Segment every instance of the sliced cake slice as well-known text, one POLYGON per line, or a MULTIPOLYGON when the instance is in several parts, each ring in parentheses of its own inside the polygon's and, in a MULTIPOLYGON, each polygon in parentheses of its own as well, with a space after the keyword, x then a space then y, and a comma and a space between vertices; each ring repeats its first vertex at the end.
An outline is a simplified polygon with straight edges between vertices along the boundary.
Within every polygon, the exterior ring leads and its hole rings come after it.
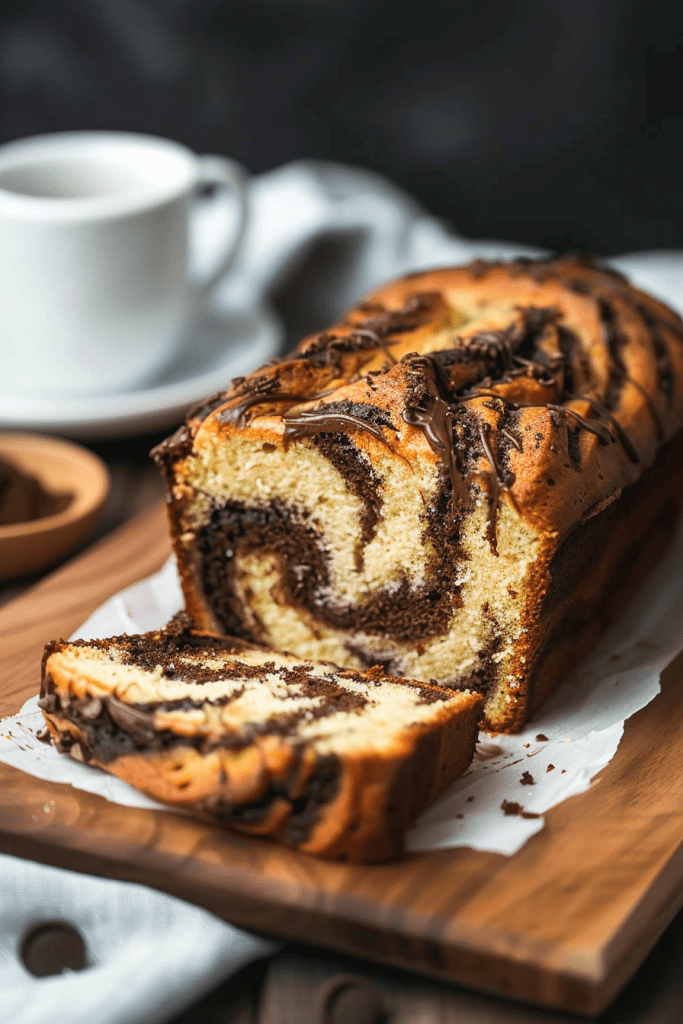
POLYGON ((387 676, 379 667, 363 673, 299 659, 234 640, 172 628, 139 636, 48 644, 45 652, 40 704, 56 747, 78 760, 105 769, 161 802, 189 809, 245 832, 272 836, 307 853, 356 861, 389 859, 401 853, 404 834, 422 810, 467 767, 473 755, 483 698, 474 692, 449 692, 430 685, 387 676))

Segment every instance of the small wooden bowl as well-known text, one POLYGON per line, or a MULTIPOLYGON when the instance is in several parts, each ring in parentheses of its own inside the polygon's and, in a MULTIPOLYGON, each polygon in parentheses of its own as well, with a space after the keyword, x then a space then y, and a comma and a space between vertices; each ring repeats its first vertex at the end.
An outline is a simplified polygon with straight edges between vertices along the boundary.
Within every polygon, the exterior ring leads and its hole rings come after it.
POLYGON ((60 511, 37 519, 0 526, 0 582, 28 575, 50 567, 66 556, 87 534, 101 510, 109 490, 110 480, 107 467, 96 455, 79 445, 63 440, 40 435, 16 433, 0 433, 0 458, 11 464, 22 473, 36 478, 47 493, 64 496, 64 506, 60 511))

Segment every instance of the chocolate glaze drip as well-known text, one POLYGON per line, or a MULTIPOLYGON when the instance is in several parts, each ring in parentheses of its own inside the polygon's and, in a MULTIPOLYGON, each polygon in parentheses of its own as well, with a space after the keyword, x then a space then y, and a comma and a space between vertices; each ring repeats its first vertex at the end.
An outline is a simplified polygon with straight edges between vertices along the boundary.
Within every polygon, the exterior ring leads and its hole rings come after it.
MULTIPOLYGON (((499 382, 509 382, 521 376, 531 377, 542 383, 555 384, 558 370, 563 369, 564 357, 550 357, 536 346, 548 325, 556 326, 561 314, 555 307, 518 307, 521 319, 502 329, 482 331, 467 337, 458 337, 456 346, 433 353, 444 368, 457 364, 481 363, 483 367, 482 373, 495 372, 499 382), (523 346, 529 349, 529 357, 523 356, 520 350, 523 346)), ((411 354, 404 359, 414 359, 411 354)))
POLYGON ((424 408, 407 406, 402 415, 406 423, 418 427, 423 433, 432 450, 437 454, 447 468, 452 488, 452 501, 459 505, 467 506, 469 502, 469 493, 458 464, 453 438, 453 410, 442 395, 447 392, 444 383, 444 372, 435 354, 407 357, 408 364, 423 375, 425 383, 424 408))
MULTIPOLYGON (((431 367, 427 380, 428 402, 427 411, 408 409, 403 414, 404 421, 421 427, 432 449, 450 470, 455 464, 458 474, 458 490, 454 482, 453 493, 464 504, 470 500, 467 485, 468 476, 464 476, 458 466, 454 443, 453 424, 454 410, 458 403, 482 397, 487 393, 477 388, 467 394, 450 396, 449 401, 443 400, 443 374, 434 371, 439 365, 439 352, 413 359, 413 367, 431 367)), ((583 429, 597 436, 601 444, 609 444, 618 438, 630 460, 639 464, 640 458, 635 446, 622 426, 597 399, 589 395, 574 395, 563 390, 563 401, 583 400, 588 402, 596 416, 596 420, 589 420, 565 404, 546 402, 546 409, 565 418, 569 416, 583 429)), ((479 422, 479 439, 488 464, 488 511, 486 535, 493 552, 498 553, 498 539, 496 525, 501 493, 505 491, 514 502, 511 486, 515 480, 511 473, 505 479, 501 474, 497 460, 489 441, 489 425, 479 422)), ((501 380, 512 380, 514 372, 513 359, 517 358, 505 343, 499 346, 508 367, 501 380)), ((536 408, 535 403, 514 401, 490 390, 489 397, 498 398, 511 409, 536 408)), ((541 375, 537 376, 537 364, 525 359, 532 368, 531 373, 538 379, 548 372, 548 367, 540 364, 541 375)), ((506 431, 513 444, 521 451, 521 443, 506 431)), ((555 366, 559 370, 564 362, 557 359, 555 366)))
POLYGON ((248 411, 255 406, 263 404, 288 403, 301 403, 315 400, 330 392, 328 391, 313 395, 301 392, 289 392, 281 390, 281 380, 277 375, 262 374, 246 378, 237 378, 232 382, 235 394, 224 393, 222 405, 228 402, 235 402, 221 412, 220 421, 243 426, 248 411))
MULTIPOLYGON (((598 418, 598 421, 589 420, 567 405, 560 405, 553 403, 546 403, 545 407, 552 412, 565 418, 570 415, 581 428, 597 436, 601 444, 610 444, 618 438, 631 461, 637 464, 641 461, 638 452, 628 436, 616 419, 599 401, 588 395, 580 395, 564 394, 565 401, 585 401, 589 403, 598 418), (617 438, 611 433, 607 424, 613 425, 617 438)), ((491 391, 492 392, 480 392, 476 397, 487 395, 492 399, 496 399, 513 409, 530 408, 538 408, 534 403, 527 403, 509 399, 505 396, 491 391)))
POLYGON ((576 421, 581 428, 597 437, 601 444, 606 445, 615 441, 615 437, 611 432, 606 424, 600 421, 590 421, 575 410, 568 406, 562 406, 553 404, 549 404, 547 408, 565 417, 570 416, 576 421))
POLYGON ((364 352, 368 352, 371 359, 373 353, 378 347, 382 347, 386 350, 386 344, 373 331, 359 329, 347 335, 337 336, 328 331, 321 334, 309 347, 296 353, 294 358, 298 360, 308 359, 315 366, 319 368, 329 367, 333 369, 339 377, 343 375, 343 355, 364 352))
POLYGON ((319 400, 332 393, 333 388, 311 396, 303 393, 274 392, 270 395, 254 394, 243 397, 234 405, 221 412, 220 421, 237 425, 243 425, 246 421, 246 414, 252 408, 259 405, 280 403, 299 404, 319 400))
MULTIPOLYGON (((360 328, 353 332, 356 336, 360 335, 368 338, 375 348, 380 348, 385 354, 389 361, 389 365, 396 365, 397 361, 390 349, 388 343, 374 331, 367 329, 360 328)), ((396 339, 395 343, 401 339, 396 339)))
MULTIPOLYGON (((520 310, 521 320, 502 330, 480 332, 460 341, 460 345, 451 349, 420 356, 413 354, 405 356, 401 362, 422 376, 424 385, 422 395, 417 404, 409 404, 403 412, 404 422, 421 429, 432 450, 439 456, 448 472, 451 483, 452 502, 464 510, 472 506, 467 481, 470 475, 464 473, 459 463, 453 429, 457 406, 481 397, 480 385, 475 384, 465 392, 453 391, 447 368, 460 363, 480 363, 487 367, 498 367, 497 382, 508 383, 520 376, 531 377, 541 384, 556 385, 566 362, 563 356, 551 358, 537 350, 537 343, 548 325, 555 325, 560 315, 556 308, 525 307, 520 310), (519 351, 524 344, 529 356, 524 356, 519 351)), ((489 520, 487 534, 493 551, 497 551, 496 521, 500 492, 511 494, 512 474, 501 475, 488 438, 488 425, 479 423, 479 440, 489 464, 489 520)), ((507 438, 521 451, 521 443, 507 432, 507 438)))
POLYGON ((512 497, 511 486, 514 482, 514 474, 509 473, 503 478, 490 444, 490 427, 488 423, 479 423, 479 432, 481 444, 490 467, 487 477, 489 485, 488 492, 487 538, 494 554, 497 554, 497 537, 496 522, 501 492, 505 491, 512 497))
POLYGON ((509 442, 514 446, 519 453, 523 452, 523 446, 522 442, 505 428, 500 428, 500 434, 508 439, 509 442))
MULTIPOLYGON (((190 407, 186 415, 188 421, 195 420, 202 423, 208 416, 225 402, 227 392, 224 390, 215 393, 211 396, 196 404, 190 407)), ((245 378, 234 378, 231 383, 231 387, 235 387, 244 382, 245 378)))

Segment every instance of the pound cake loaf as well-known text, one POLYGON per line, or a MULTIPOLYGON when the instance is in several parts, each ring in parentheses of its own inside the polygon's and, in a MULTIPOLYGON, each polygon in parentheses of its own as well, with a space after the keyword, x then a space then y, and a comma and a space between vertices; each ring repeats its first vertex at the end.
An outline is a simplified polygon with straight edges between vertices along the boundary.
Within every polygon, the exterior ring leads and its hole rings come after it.
POLYGON ((683 322, 671 309, 590 260, 566 257, 542 261, 485 262, 415 274, 374 291, 330 329, 304 340, 294 353, 266 365, 190 412, 186 424, 153 453, 168 481, 170 523, 188 613, 198 629, 225 634, 359 671, 379 664, 389 673, 454 689, 475 689, 486 698, 482 724, 490 731, 516 731, 613 619, 671 535, 680 508, 683 407, 683 322))
POLYGON ((377 668, 364 673, 307 662, 242 643, 171 627, 155 633, 94 641, 56 642, 45 648, 40 705, 57 749, 110 772, 161 802, 189 809, 247 833, 270 836, 310 854, 358 861, 387 860, 400 854, 405 832, 420 812, 467 767, 473 755, 482 698, 475 693, 450 693, 432 686, 389 677, 377 668))

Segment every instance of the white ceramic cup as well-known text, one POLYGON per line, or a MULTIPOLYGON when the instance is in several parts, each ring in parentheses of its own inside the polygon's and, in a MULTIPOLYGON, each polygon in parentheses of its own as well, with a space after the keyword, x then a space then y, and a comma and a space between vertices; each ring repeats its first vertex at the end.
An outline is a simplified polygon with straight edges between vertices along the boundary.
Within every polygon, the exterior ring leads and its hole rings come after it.
POLYGON ((75 394, 116 393, 142 385, 167 362, 180 342, 196 303, 230 267, 245 226, 245 171, 233 161, 217 156, 201 157, 176 142, 132 133, 88 131, 32 137, 0 146, 0 394, 75 394), (189 241, 195 204, 214 200, 197 198, 202 193, 217 193, 214 186, 232 191, 238 216, 219 216, 216 231, 224 234, 214 266, 199 279, 189 264, 189 241))

